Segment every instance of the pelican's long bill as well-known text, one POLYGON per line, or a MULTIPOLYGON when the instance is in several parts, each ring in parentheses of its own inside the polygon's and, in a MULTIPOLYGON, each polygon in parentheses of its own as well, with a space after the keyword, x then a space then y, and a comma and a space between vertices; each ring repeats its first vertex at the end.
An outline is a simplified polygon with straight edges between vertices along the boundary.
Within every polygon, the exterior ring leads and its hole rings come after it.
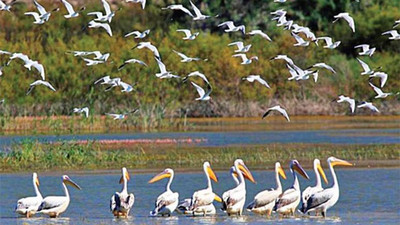
POLYGON ((287 179, 286 175, 282 167, 280 165, 278 168, 278 172, 280 176, 284 179, 287 179))
POLYGON ((309 179, 309 177, 307 173, 306 172, 298 162, 297 162, 293 165, 293 169, 297 171, 298 173, 304 177, 304 178, 309 179))
POLYGON ((130 179, 130 177, 128 171, 126 171, 121 177, 119 181, 119 182, 121 185, 124 181, 124 177, 123 177, 124 175, 127 180, 128 182, 130 179))
POLYGON ((328 184, 328 181, 325 174, 323 169, 320 163, 318 163, 317 167, 318 171, 322 177, 326 184, 328 184))
POLYGON ((69 185, 79 190, 81 190, 81 187, 76 183, 70 179, 68 179, 70 178, 66 179, 63 181, 64 183, 69 185))
POLYGON ((341 166, 352 166, 354 165, 344 160, 339 159, 335 158, 332 162, 332 164, 331 162, 332 167, 340 165, 341 166))
POLYGON ((214 193, 215 195, 214 200, 220 202, 222 202, 222 200, 218 195, 214 193))
POLYGON ((168 172, 164 171, 160 173, 153 177, 148 183, 152 183, 156 182, 165 178, 170 178, 171 176, 172 175, 168 172))
POLYGON ((209 177, 216 182, 218 182, 218 180, 214 172, 211 168, 211 167, 208 166, 207 168, 207 172, 209 177))
POLYGON ((36 177, 35 182, 37 186, 40 186, 40 183, 38 177, 36 177))
POLYGON ((243 164, 239 164, 239 166, 238 166, 240 171, 242 172, 245 178, 254 183, 256 183, 256 181, 255 181, 253 176, 250 171, 247 167, 247 166, 243 164))

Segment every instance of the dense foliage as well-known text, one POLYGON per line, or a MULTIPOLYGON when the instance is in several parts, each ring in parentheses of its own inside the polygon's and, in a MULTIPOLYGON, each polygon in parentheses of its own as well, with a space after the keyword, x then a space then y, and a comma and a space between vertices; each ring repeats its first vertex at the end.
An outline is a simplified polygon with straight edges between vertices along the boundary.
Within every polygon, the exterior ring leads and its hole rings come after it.
MULTIPOLYGON (((386 113, 399 113, 398 97, 390 97, 384 100, 374 100, 375 95, 368 83, 368 76, 360 76, 361 68, 355 58, 360 57, 374 68, 380 66, 390 76, 384 90, 388 92, 397 92, 400 88, 400 41, 390 41, 387 36, 381 36, 382 32, 392 29, 394 21, 400 19, 400 1, 364 0, 359 2, 352 0, 289 0, 284 4, 277 4, 270 0, 249 1, 245 0, 204 0, 195 2, 205 14, 216 15, 220 17, 196 22, 182 12, 160 9, 170 4, 182 4, 191 10, 189 1, 152 0, 148 2, 144 11, 137 4, 126 4, 121 1, 114 1, 113 9, 121 8, 111 22, 113 37, 109 37, 103 29, 85 29, 85 25, 92 19, 86 12, 103 10, 100 0, 89 1, 85 1, 86 11, 79 18, 65 19, 66 10, 59 1, 40 1, 48 10, 59 6, 61 11, 53 13, 49 21, 42 25, 35 25, 31 16, 25 16, 24 12, 37 10, 30 4, 18 3, 13 6, 12 13, 0 11, 0 49, 13 52, 21 52, 44 64, 48 81, 56 87, 57 92, 52 92, 45 88, 37 88, 29 96, 25 95, 30 83, 41 77, 34 71, 28 71, 17 59, 3 69, 3 75, 0 79, 0 99, 5 98, 7 102, 0 107, 0 115, 70 115, 73 107, 89 106, 93 114, 103 114, 107 112, 124 112, 139 105, 145 113, 163 116, 166 112, 170 115, 181 116, 186 113, 192 116, 259 116, 266 107, 278 102, 285 106, 291 114, 343 114, 348 112, 347 105, 338 105, 330 102, 340 94, 351 96, 359 100, 373 101, 386 113), (207 75, 213 87, 211 102, 196 102, 197 93, 189 82, 183 83, 176 80, 160 80, 153 75, 159 70, 152 54, 147 50, 131 50, 138 40, 123 37, 128 31, 152 29, 146 40, 157 46, 168 69, 182 75, 198 70, 207 75), (312 44, 308 47, 292 47, 295 42, 289 32, 277 27, 269 12, 282 8, 288 11, 287 17, 304 26, 308 26, 319 36, 329 36, 342 42, 338 49, 331 50, 312 44), (318 83, 311 80, 299 82, 288 81, 289 73, 283 62, 268 60, 278 54, 287 54, 303 69, 318 62, 324 62, 336 68, 336 76, 321 70, 318 83), (92 85, 94 81, 105 75, 119 77, 129 83, 137 83, 137 92, 122 93, 118 90, 104 93, 104 87, 92 85), (216 25, 227 20, 233 20, 236 24, 246 24, 246 30, 261 29, 271 36, 273 43, 259 37, 242 36, 238 33, 226 34, 216 25), (65 53, 72 50, 111 52, 110 63, 87 67, 81 59, 65 53), (241 40, 253 45, 248 55, 257 55, 261 61, 248 65, 240 65, 239 59, 231 57, 235 50, 226 44, 241 40), (342 20, 332 25, 333 15, 346 11, 355 18, 356 32, 352 33, 346 22, 342 20), (256 83, 241 82, 240 78, 250 74, 260 74, 273 87, 269 90, 256 83), (378 50, 372 57, 358 56, 353 46, 365 43, 370 44, 378 50), (182 63, 172 49, 182 52, 189 56, 208 58, 207 62, 182 63), (182 40, 183 34, 175 31, 181 27, 202 32, 195 41, 182 40), (150 66, 129 65, 119 72, 117 68, 123 61, 130 58, 139 58, 150 66)), ((0 55, 0 60, 3 65, 8 61, 8 55, 0 55)), ((84 3, 77 1, 74 8, 80 8, 84 3)), ((202 86, 201 80, 194 79, 202 86)))

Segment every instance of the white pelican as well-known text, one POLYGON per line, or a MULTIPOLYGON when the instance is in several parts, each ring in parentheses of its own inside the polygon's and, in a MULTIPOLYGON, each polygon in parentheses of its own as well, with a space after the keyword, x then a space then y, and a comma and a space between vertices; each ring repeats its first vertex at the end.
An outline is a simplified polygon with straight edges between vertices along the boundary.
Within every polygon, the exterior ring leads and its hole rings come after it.
POLYGON ((32 179, 35 192, 36 196, 34 197, 26 197, 18 200, 15 210, 15 212, 19 214, 24 215, 28 218, 35 214, 37 211, 42 202, 43 198, 39 190, 39 185, 40 185, 37 173, 33 173, 33 179, 32 179))
POLYGON ((5 4, 4 2, 0 0, 0 11, 6 11, 10 12, 10 10, 12 6, 17 0, 12 0, 9 4, 5 4))
POLYGON ((370 102, 364 102, 366 101, 362 102, 359 106, 358 104, 357 108, 368 108, 373 111, 378 113, 380 112, 377 107, 376 107, 370 102))
POLYGON ((376 94, 375 98, 385 98, 391 95, 393 95, 393 93, 384 93, 382 90, 371 83, 368 84, 373 88, 377 95, 376 94))
POLYGON ((89 116, 89 108, 87 107, 83 107, 85 108, 74 108, 73 111, 75 113, 84 113, 86 118, 90 117, 89 116))
POLYGON ((153 52, 154 56, 158 58, 159 59, 161 59, 161 57, 159 53, 157 48, 149 42, 141 42, 139 43, 131 49, 139 48, 137 49, 147 48, 151 51, 153 52))
POLYGON ((195 40, 196 38, 199 34, 199 32, 196 32, 192 34, 190 30, 186 29, 179 29, 175 31, 182 32, 186 33, 185 34, 185 37, 183 37, 183 40, 195 40))
POLYGON ((350 108, 352 113, 354 113, 355 109, 355 100, 349 97, 342 95, 341 95, 337 98, 340 98, 336 101, 339 103, 346 102, 350 104, 350 108))
POLYGON ((339 13, 339 14, 334 16, 335 20, 332 22, 334 23, 338 20, 342 18, 342 19, 346 20, 348 24, 354 33, 355 31, 355 26, 354 19, 349 15, 350 14, 346 12, 344 13, 339 13))
POLYGON ((359 52, 359 55, 367 55, 371 57, 375 51, 377 49, 375 48, 369 48, 371 47, 367 44, 360 44, 362 45, 358 45, 354 47, 355 49, 358 48, 362 48, 362 52, 359 52))
MULTIPOLYGON (((193 20, 204 20, 211 17, 212 16, 204 15, 203 15, 199 9, 195 6, 191 0, 190 1, 190 3, 195 14, 195 16, 193 16, 193 20)), ((219 15, 215 16, 215 17, 219 17, 217 16, 219 15)))
POLYGON ((253 30, 251 31, 247 34, 253 36, 255 35, 259 35, 263 38, 269 41, 273 41, 271 39, 267 34, 260 30, 253 30))
POLYGON ((182 6, 184 5, 178 4, 174 5, 170 5, 164 8, 161 9, 163 10, 167 9, 176 10, 180 10, 192 17, 194 17, 193 14, 186 8, 182 6))
POLYGON ((252 182, 255 183, 255 181, 251 173, 247 167, 246 166, 242 159, 236 159, 234 163, 235 170, 238 175, 239 185, 232 189, 227 191, 227 194, 223 193, 225 194, 225 198, 223 202, 223 208, 221 209, 225 210, 228 215, 237 215, 241 216, 242 215, 243 207, 245 203, 246 197, 246 190, 244 177, 243 175, 252 182))
POLYGON ((227 45, 230 46, 236 45, 237 48, 238 49, 233 52, 239 52, 240 54, 240 52, 244 53, 249 51, 252 45, 250 44, 245 46, 243 42, 241 41, 236 41, 238 42, 233 42, 227 45))
POLYGON ((270 88, 269 84, 263 79, 259 76, 261 75, 250 75, 246 77, 241 78, 243 79, 241 80, 247 80, 248 82, 252 82, 257 81, 264 86, 268 88, 270 88))
POLYGON ((160 195, 158 197, 155 203, 155 207, 153 211, 149 212, 151 216, 155 216, 159 214, 163 216, 166 215, 170 216, 175 210, 177 208, 179 201, 179 194, 176 192, 172 192, 170 188, 170 186, 173 180, 174 176, 174 172, 172 169, 168 168, 162 172, 154 177, 149 181, 149 183, 153 183, 165 178, 169 178, 169 180, 165 187, 165 192, 164 192, 160 195))
POLYGON ((136 3, 140 3, 143 10, 145 9, 146 1, 147 0, 125 0, 128 4, 129 2, 136 3))
POLYGON ((56 90, 49 82, 41 80, 38 80, 30 84, 30 86, 26 94, 27 95, 29 95, 32 90, 33 90, 35 86, 42 85, 43 85, 47 87, 53 91, 57 91, 56 90))
POLYGON ((327 43, 326 44, 324 47, 325 48, 334 49, 338 47, 340 45, 341 41, 337 41, 333 43, 332 38, 330 37, 319 37, 317 38, 316 39, 316 44, 319 40, 323 40, 327 43))
POLYGON ((301 37, 293 32, 291 32, 292 35, 295 39, 297 43, 294 44, 294 46, 302 46, 304 47, 308 46, 310 42, 308 41, 306 41, 301 37))
POLYGON ((124 61, 124 63, 118 67, 118 71, 119 70, 123 69, 126 65, 127 64, 133 63, 137 63, 147 67, 148 65, 142 61, 137 59, 133 59, 134 58, 124 61))
POLYGON ((71 185, 71 186, 76 188, 81 191, 81 188, 73 181, 66 175, 62 175, 62 183, 64 190, 65 196, 49 196, 44 198, 43 201, 39 207, 38 212, 48 215, 52 218, 56 218, 57 217, 67 209, 70 201, 70 198, 68 190, 66 184, 71 185))
POLYGON ((302 193, 302 207, 305 207, 309 198, 314 194, 319 192, 323 190, 322 184, 321 181, 321 175, 324 180, 324 181, 327 185, 328 183, 326 176, 322 167, 319 159, 314 159, 313 166, 314 172, 316 177, 316 181, 315 186, 311 187, 312 186, 307 187, 302 193))
POLYGON ((389 40, 400 40, 400 35, 397 30, 391 30, 387 31, 381 34, 384 35, 390 34, 391 36, 390 35, 389 40))
POLYGON ((254 60, 258 61, 258 57, 257 56, 253 56, 249 58, 247 58, 247 56, 245 54, 241 53, 240 54, 236 54, 231 57, 241 57, 242 61, 242 63, 240 64, 244 65, 251 64, 252 62, 252 60, 254 60))
POLYGON ((148 29, 142 32, 138 31, 134 31, 129 33, 124 36, 124 37, 128 37, 132 35, 135 35, 135 37, 133 38, 138 39, 142 39, 146 37, 150 32, 150 29, 148 29))
POLYGON ((196 57, 192 58, 194 57, 189 57, 182 53, 174 50, 172 51, 174 52, 179 56, 182 58, 181 62, 186 62, 199 61, 203 59, 201 59, 196 57))
POLYGON ((339 198, 339 186, 335 172, 333 167, 338 165, 347 166, 352 166, 352 164, 346 161, 333 157, 329 157, 327 161, 332 175, 333 181, 333 185, 329 188, 327 188, 320 192, 314 194, 308 199, 306 207, 301 208, 301 212, 306 213, 314 211, 318 211, 322 212, 322 216, 326 218, 326 213, 328 209, 335 205, 339 198))
POLYGON ((199 97, 194 100, 206 101, 211 99, 210 95, 212 91, 211 85, 208 83, 207 82, 207 87, 208 89, 206 93, 204 90, 204 89, 195 83, 193 82, 190 83, 196 88, 196 89, 199 95, 199 97))
POLYGON ((89 22, 88 27, 91 28, 102 28, 106 30, 106 32, 110 35, 108 36, 112 36, 112 31, 110 25, 107 23, 100 23, 96 22, 93 20, 89 22))
POLYGON ((121 191, 122 192, 115 192, 115 194, 111 197, 110 204, 110 209, 114 216, 121 217, 127 217, 134 203, 135 199, 133 193, 128 193, 127 186, 127 184, 130 179, 129 173, 125 167, 123 167, 122 170, 122 175, 119 182, 121 185, 123 182, 123 187, 121 191))
POLYGON ((195 192, 194 193, 191 199, 191 204, 189 208, 189 211, 184 213, 190 213, 194 215, 212 215, 216 213, 215 206, 214 208, 213 201, 215 200, 219 202, 222 202, 221 198, 214 193, 212 189, 211 180, 211 179, 215 181, 215 182, 219 182, 215 174, 211 168, 210 163, 208 162, 204 162, 203 167, 204 172, 205 172, 208 183, 207 189, 203 189, 195 192))
POLYGON ((235 26, 233 21, 228 21, 224 22, 218 25, 218 27, 225 26, 225 25, 229 28, 224 30, 226 32, 232 32, 241 31, 244 35, 245 33, 245 27, 244 25, 236 26, 235 26))
POLYGON ((326 69, 335 74, 336 74, 336 71, 330 66, 324 63, 318 63, 314 64, 314 65, 307 68, 308 69, 312 68, 313 67, 322 68, 326 69))
POLYGON ((370 78, 370 79, 374 77, 376 77, 380 78, 380 86, 382 89, 385 84, 387 80, 388 76, 389 75, 383 72, 374 72, 373 74, 369 76, 370 78))
POLYGON ((247 206, 247 210, 252 212, 258 214, 270 216, 274 206, 277 199, 282 193, 282 187, 281 182, 279 176, 280 176, 285 179, 286 179, 286 175, 279 162, 275 162, 275 175, 276 183, 277 185, 275 189, 271 188, 271 189, 263 191, 259 193, 255 196, 253 201, 247 206))
POLYGON ((274 207, 274 211, 278 212, 279 214, 286 215, 294 215, 295 211, 295 210, 300 202, 301 198, 301 192, 299 182, 296 173, 296 171, 301 175, 307 179, 309 179, 309 177, 297 160, 292 160, 290 164, 290 170, 293 175, 294 180, 293 183, 292 187, 284 191, 279 197, 274 207))
POLYGON ((290 121, 290 119, 285 109, 284 109, 278 105, 267 109, 267 111, 263 114, 262 119, 263 119, 269 115, 271 111, 277 111, 283 115, 287 120, 289 123, 290 121))
POLYGON ((85 11, 85 7, 82 7, 79 11, 75 11, 73 7, 69 2, 65 0, 61 0, 61 1, 64 5, 68 12, 68 14, 63 16, 68 19, 68 18, 72 18, 77 17, 79 16, 79 12, 83 11, 84 9, 85 11))
POLYGON ((371 68, 367 65, 369 64, 367 64, 358 58, 356 58, 364 70, 365 71, 360 74, 363 75, 370 75, 374 73, 374 71, 370 69, 371 68))

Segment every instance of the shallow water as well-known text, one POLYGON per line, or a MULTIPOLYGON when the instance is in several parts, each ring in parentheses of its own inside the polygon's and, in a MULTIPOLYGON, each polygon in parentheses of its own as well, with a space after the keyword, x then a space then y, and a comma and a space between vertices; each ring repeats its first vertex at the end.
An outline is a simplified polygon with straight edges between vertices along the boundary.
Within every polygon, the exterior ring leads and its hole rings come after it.
MULTIPOLYGON (((134 192, 136 199, 130 217, 126 219, 114 219, 109 210, 109 200, 114 191, 120 191, 119 179, 120 175, 113 170, 106 174, 69 174, 82 188, 81 192, 70 187, 71 202, 69 207, 62 217, 57 219, 48 219, 41 215, 37 215, 31 219, 20 218, 13 211, 15 204, 18 199, 27 195, 33 195, 33 190, 31 178, 31 174, 0 174, 0 183, 0 224, 112 224, 187 224, 191 223, 206 224, 259 224, 263 223, 278 224, 315 224, 316 222, 326 224, 340 223, 347 224, 398 224, 400 220, 400 169, 356 169, 346 170, 339 168, 337 172, 341 193, 338 203, 328 211, 328 219, 302 217, 279 219, 275 216, 270 219, 253 215, 246 211, 242 217, 228 217, 219 211, 215 217, 198 217, 194 218, 176 214, 168 218, 156 218, 148 217, 149 211, 153 209, 154 200, 164 189, 165 180, 154 184, 147 184, 148 180, 156 174, 136 174, 132 171, 128 189, 134 192)), ((194 191, 205 187, 206 183, 203 173, 178 173, 172 185, 172 189, 179 192, 181 199, 191 196, 194 191)), ((253 174, 258 184, 247 183, 247 196, 246 205, 261 190, 275 186, 273 171, 254 171, 253 174)), ((39 174, 41 184, 40 189, 43 195, 62 195, 61 175, 51 175, 39 174)), ((220 182, 213 184, 214 191, 220 195, 234 185, 227 171, 218 171, 217 175, 220 182)), ((311 182, 300 178, 302 189, 314 183, 312 171, 308 171, 312 178, 311 182)), ((288 174, 288 180, 283 180, 283 185, 286 189, 291 185, 292 177, 288 174)), ((216 203, 217 209, 220 203, 216 203)), ((330 181, 331 177, 327 174, 330 181)))
POLYGON ((278 143, 321 143, 344 144, 389 144, 400 143, 400 129, 346 129, 342 130, 317 130, 285 131, 243 131, 199 132, 168 132, 146 133, 101 134, 65 135, 50 135, 28 136, 0 136, 0 149, 3 149, 12 144, 20 142, 26 139, 37 140, 41 142, 49 142, 79 140, 123 140, 150 139, 154 140, 159 139, 173 139, 177 140, 188 139, 203 139, 203 142, 195 143, 195 145, 209 147, 237 145, 278 143))

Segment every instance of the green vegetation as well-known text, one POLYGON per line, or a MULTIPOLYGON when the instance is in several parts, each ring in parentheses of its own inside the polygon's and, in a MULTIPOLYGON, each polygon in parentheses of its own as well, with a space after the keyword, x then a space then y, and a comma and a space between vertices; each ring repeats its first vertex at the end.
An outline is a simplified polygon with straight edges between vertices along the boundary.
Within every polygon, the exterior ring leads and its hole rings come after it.
POLYGON ((348 160, 359 166, 368 161, 374 166, 379 166, 373 160, 396 160, 392 166, 397 166, 400 158, 400 145, 396 144, 390 145, 358 145, 298 144, 273 144, 257 146, 213 148, 176 147, 172 145, 108 145, 93 143, 81 145, 68 143, 56 144, 43 144, 27 141, 22 144, 13 146, 11 151, 0 154, 0 172, 28 171, 73 170, 118 169, 123 166, 135 169, 156 169, 166 166, 185 169, 200 168, 204 160, 210 161, 214 168, 227 168, 237 158, 242 158, 251 168, 258 169, 272 168, 274 162, 279 161, 285 163, 291 159, 296 158, 306 166, 311 166, 314 158, 324 159, 331 155, 348 160))
MULTIPOLYGON (((160 9, 173 2, 159 0, 149 1, 144 12, 138 4, 126 4, 116 0, 112 8, 123 7, 116 14, 111 24, 114 37, 109 37, 103 29, 81 29, 93 18, 85 14, 89 11, 102 10, 100 2, 84 0, 87 11, 80 17, 67 20, 63 17, 65 10, 61 3, 40 2, 47 8, 61 7, 61 11, 52 15, 49 21, 42 25, 34 25, 32 17, 22 14, 33 9, 32 5, 20 3, 13 6, 13 13, 1 12, 0 21, 1 50, 25 53, 45 66, 47 78, 58 90, 54 93, 44 88, 37 88, 28 96, 24 95, 30 83, 39 78, 35 71, 27 71, 17 59, 4 68, 0 86, 0 99, 5 98, 7 102, 0 106, 1 123, 13 116, 50 116, 71 115, 73 107, 89 106, 92 114, 99 115, 108 112, 123 112, 136 107, 141 107, 138 124, 145 127, 158 127, 164 119, 189 117, 234 116, 259 116, 266 107, 278 102, 286 107, 290 115, 331 114, 344 114, 349 112, 347 105, 334 104, 330 101, 342 93, 360 100, 373 100, 374 94, 368 84, 368 77, 360 75, 361 68, 355 58, 357 52, 352 48, 357 44, 369 43, 378 49, 372 58, 362 57, 373 68, 380 66, 390 75, 384 91, 398 91, 400 87, 400 67, 396 66, 400 60, 400 41, 388 41, 388 36, 381 36, 382 32, 392 29, 393 22, 400 18, 400 1, 371 0, 358 2, 353 0, 298 0, 279 5, 272 1, 222 0, 203 0, 197 3, 205 13, 221 16, 205 21, 194 22, 180 12, 160 9), (170 80, 160 80, 154 76, 158 69, 151 53, 146 50, 130 50, 136 44, 134 38, 124 38, 123 35, 133 30, 152 29, 147 40, 158 46, 166 67, 182 76, 198 69, 207 75, 213 87, 213 101, 207 102, 193 101, 197 94, 191 84, 170 80), (277 27, 269 12, 284 7, 288 12, 287 17, 304 26, 308 26, 319 36, 330 36, 343 42, 337 50, 328 50, 313 44, 306 48, 292 46, 294 41, 289 32, 277 27), (318 84, 311 81, 300 82, 286 81, 289 74, 283 62, 268 60, 278 54, 287 54, 301 67, 305 68, 318 62, 325 62, 338 70, 336 76, 321 70, 318 84), (227 34, 215 25, 224 20, 233 20, 237 23, 246 25, 247 30, 262 29, 272 37, 273 43, 258 37, 242 37, 239 33, 227 34), (105 74, 132 83, 137 82, 137 92, 126 94, 116 90, 104 92, 102 87, 93 85, 94 81, 105 74), (110 52, 113 63, 87 67, 81 59, 65 53, 72 50, 110 52), (259 56, 260 62, 243 67, 237 58, 232 58, 233 50, 226 44, 243 39, 245 43, 254 45, 248 54, 259 56), (241 76, 260 73, 273 87, 268 91, 260 85, 240 81, 241 76), (332 25, 333 15, 345 11, 349 11, 356 21, 356 33, 352 33, 346 22, 342 20, 332 25), (180 51, 190 56, 209 58, 208 62, 179 63, 179 58, 171 49, 180 51), (183 41, 181 33, 174 31, 179 28, 190 28, 194 31, 201 31, 201 35, 194 41, 183 41), (119 72, 117 67, 128 58, 137 58, 145 61, 150 67, 129 65, 119 72)), ((399 96, 381 100, 374 100, 382 112, 390 114, 399 114, 399 96)), ((1 65, 8 61, 7 55, 0 55, 1 65)), ((190 5, 188 1, 182 1, 182 5, 190 5)))

